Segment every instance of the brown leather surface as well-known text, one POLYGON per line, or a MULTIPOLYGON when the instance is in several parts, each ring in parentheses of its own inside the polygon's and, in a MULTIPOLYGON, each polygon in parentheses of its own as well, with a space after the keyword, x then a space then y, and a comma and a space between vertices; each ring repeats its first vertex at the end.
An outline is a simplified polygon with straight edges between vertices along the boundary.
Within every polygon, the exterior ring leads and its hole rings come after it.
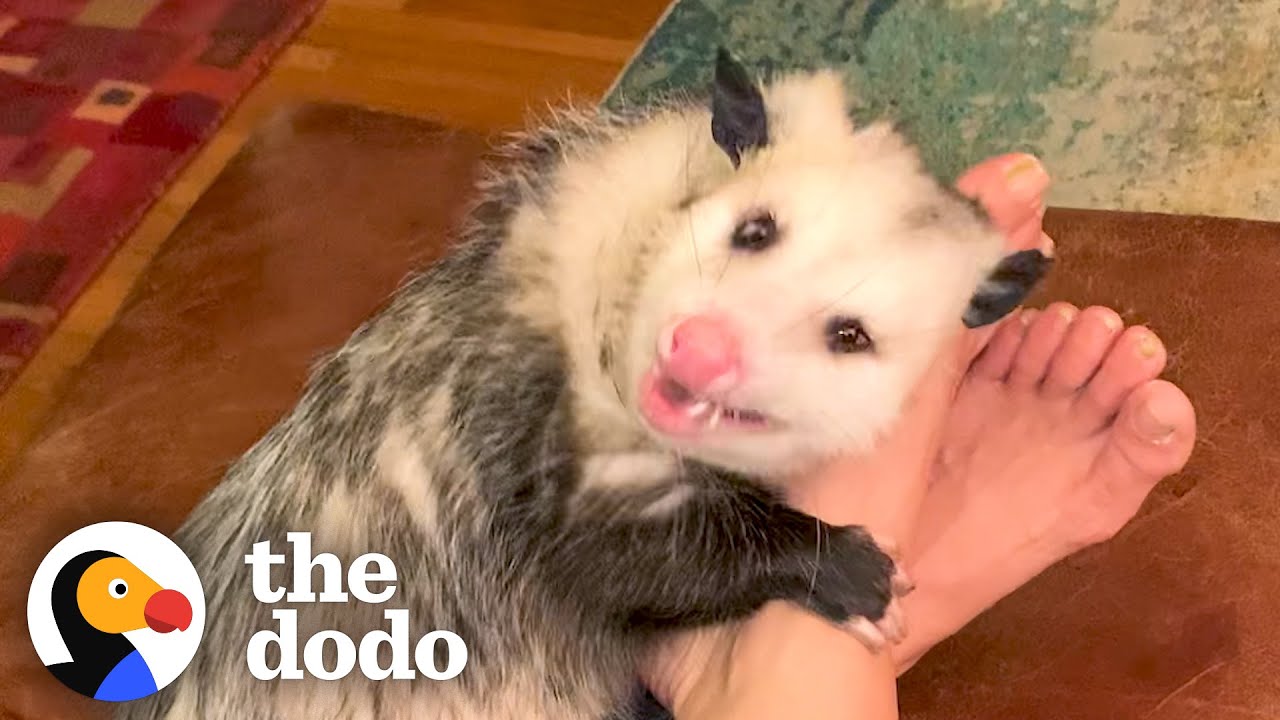
POLYGON ((26 631, 26 592, 41 557, 63 536, 81 526, 103 520, 132 520, 169 533, 237 456, 246 450, 295 400, 311 363, 322 353, 336 348, 389 294, 412 267, 430 261, 440 249, 430 241, 447 233, 463 211, 476 158, 486 147, 483 139, 415 120, 332 106, 307 106, 264 127, 205 194, 157 256, 117 320, 92 353, 43 434, 0 487, 0 576, 8 579, 0 589, 0 718, 101 717, 106 704, 83 700, 61 687, 39 663, 26 631))
POLYGON ((1200 438, 1187 469, 1158 486, 1137 518, 1113 540, 1053 567, 936 650, 902 680, 902 714, 911 720, 1066 719, 1234 720, 1280 717, 1280 560, 1280 366, 1275 345, 1280 339, 1280 283, 1280 225, 1216 219, 1051 210, 1045 228, 1055 238, 1061 262, 1040 297, 1116 307, 1128 321, 1148 324, 1162 336, 1172 357, 1166 377, 1183 387, 1196 406, 1200 438))
MULTIPOLYGON (((213 186, 162 251, 121 316, 95 350, 46 431, 0 488, 0 568, 8 581, 0 592, 0 718, 99 717, 103 708, 63 690, 38 663, 25 631, 25 592, 40 557, 63 535, 85 524, 106 519, 134 520, 169 532, 228 464, 289 408, 316 354, 334 347, 381 302, 416 260, 427 261, 437 249, 420 243, 454 224, 483 141, 413 121, 340 108, 313 106, 264 130, 213 186)), ((1280 226, 1206 219, 1052 211, 1046 220, 1063 260, 1045 296, 1118 307, 1130 321, 1150 323, 1166 339, 1174 359, 1168 376, 1185 386, 1197 405, 1203 439, 1187 471, 1158 488, 1142 515, 1114 541, 1050 570, 930 656, 903 680, 904 716, 924 720, 1015 717, 1033 720, 1067 718, 1280 718, 1280 685, 1270 678, 1277 669, 1280 547, 1276 397, 1280 319, 1265 312, 1280 296, 1273 279, 1280 264, 1280 226)))

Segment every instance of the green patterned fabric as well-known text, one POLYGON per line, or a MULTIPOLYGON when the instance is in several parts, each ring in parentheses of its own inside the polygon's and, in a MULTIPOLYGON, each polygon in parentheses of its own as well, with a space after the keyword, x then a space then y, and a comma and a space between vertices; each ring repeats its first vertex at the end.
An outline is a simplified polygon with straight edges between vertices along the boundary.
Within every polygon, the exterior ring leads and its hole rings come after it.
POLYGON ((948 180, 984 157, 1011 151, 1030 151, 1042 158, 1056 181, 1049 202, 1057 206, 1199 214, 1280 220, 1280 42, 1280 0, 724 0, 676 0, 609 93, 606 105, 641 103, 668 89, 706 85, 717 45, 723 44, 747 64, 767 72, 835 65, 847 73, 855 118, 887 117, 899 122, 920 145, 930 166, 948 180))

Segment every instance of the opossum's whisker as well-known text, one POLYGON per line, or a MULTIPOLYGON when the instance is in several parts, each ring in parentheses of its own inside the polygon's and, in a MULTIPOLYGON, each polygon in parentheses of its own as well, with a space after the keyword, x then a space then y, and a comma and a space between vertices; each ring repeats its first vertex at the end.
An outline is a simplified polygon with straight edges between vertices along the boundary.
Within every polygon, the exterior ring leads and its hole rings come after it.
POLYGON ((775 157, 772 147, 768 147, 763 150, 764 154, 764 165, 757 177, 757 180, 750 205, 754 205, 758 202, 764 182, 764 178, 768 175, 775 157))
POLYGON ((615 373, 611 371, 607 373, 611 384, 619 401, 619 403, 625 407, 626 403, 615 373))
POLYGON ((816 536, 814 564, 809 586, 809 597, 811 598, 816 590, 817 578, 820 570, 822 559, 822 523, 820 519, 816 517, 814 519, 816 536))
POLYGON ((718 287, 726 274, 730 264, 731 264, 734 253, 726 253, 726 258, 717 276, 712 289, 713 294, 718 287))
MULTIPOLYGON (((603 312, 603 294, 596 294, 593 310, 593 327, 594 333, 597 338, 602 337, 601 320, 603 312)), ((605 287, 602 276, 603 257, 605 242, 597 246, 596 257, 596 268, 597 286, 605 287)), ((611 366, 606 372, 610 382, 614 389, 620 404, 626 405, 617 378, 611 366)), ((618 235, 619 239, 625 236, 632 222, 632 218, 628 214, 618 235)))
MULTIPOLYGON (((695 228, 691 209, 687 208, 684 210, 687 222, 689 238, 699 278, 701 280, 703 273, 697 245, 695 228)), ((691 149, 693 141, 692 131, 686 133, 684 155, 684 170, 685 196, 689 195, 692 189, 691 168, 691 149)))
POLYGON ((779 335, 792 329, 805 321, 818 316, 830 310, 854 292, 874 275, 869 272, 836 297, 824 305, 803 315, 792 322, 782 324, 770 334, 770 338, 775 338, 779 335))
POLYGON ((883 334, 881 337, 888 339, 894 339, 911 337, 915 337, 932 333, 940 333, 948 331, 953 331, 958 332, 964 330, 961 320, 957 319, 954 323, 920 328, 911 331, 883 334))
MULTIPOLYGON (((792 329, 799 324, 829 311, 850 295, 856 291, 866 282, 874 277, 875 272, 883 268, 877 263, 878 255, 873 255, 863 262, 872 266, 869 271, 830 301, 822 306, 798 318, 793 322, 782 325, 771 334, 772 338, 792 329)), ((885 249, 880 252, 886 252, 889 250, 885 249)))
MULTIPOLYGON (((764 148, 764 167, 758 178, 750 205, 755 206, 759 199, 765 178, 774 161, 775 155, 772 148, 764 148)), ((713 290, 718 287, 723 278, 727 273, 728 268, 732 261, 735 253, 730 252, 725 254, 726 258, 714 285, 713 290)))
MULTIPOLYGON (((602 241, 597 245, 596 252, 596 272, 597 284, 600 286, 602 263, 605 247, 608 243, 602 241)), ((632 226, 634 219, 629 212, 624 219, 622 224, 612 244, 618 246, 618 239, 625 237, 632 226)), ((625 247, 623 252, 628 251, 625 247)), ((599 301, 599 297, 597 297, 597 304, 599 301)))
POLYGON ((830 413, 820 408, 815 408, 815 411, 820 415, 822 419, 837 431, 841 436, 845 447, 855 448, 861 445, 861 440, 845 427, 843 419, 834 416, 830 413))

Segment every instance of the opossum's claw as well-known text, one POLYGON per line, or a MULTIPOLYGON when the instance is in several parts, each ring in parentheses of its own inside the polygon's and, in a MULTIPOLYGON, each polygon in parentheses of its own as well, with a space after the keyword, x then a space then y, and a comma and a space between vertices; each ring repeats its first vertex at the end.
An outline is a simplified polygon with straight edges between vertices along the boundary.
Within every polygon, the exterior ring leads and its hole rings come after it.
POLYGON ((888 604, 882 617, 877 621, 872 621, 865 617, 855 617, 846 624, 847 629, 872 652, 878 654, 888 646, 897 644, 903 641, 907 634, 907 622, 900 601, 895 598, 888 604))
POLYGON ((903 566, 901 553, 897 543, 887 538, 877 536, 872 539, 894 564, 894 570, 889 582, 890 598, 879 620, 873 621, 866 617, 860 616, 852 618, 846 625, 847 629, 859 639, 871 652, 880 653, 887 645, 895 645, 903 641, 908 633, 905 612, 899 599, 914 590, 914 583, 903 566))
POLYGON ((915 586, 904 567, 902 554, 898 545, 895 541, 879 536, 873 536, 873 539, 881 550, 891 559, 894 565, 894 572, 891 578, 890 585, 892 597, 902 597, 913 591, 915 586))

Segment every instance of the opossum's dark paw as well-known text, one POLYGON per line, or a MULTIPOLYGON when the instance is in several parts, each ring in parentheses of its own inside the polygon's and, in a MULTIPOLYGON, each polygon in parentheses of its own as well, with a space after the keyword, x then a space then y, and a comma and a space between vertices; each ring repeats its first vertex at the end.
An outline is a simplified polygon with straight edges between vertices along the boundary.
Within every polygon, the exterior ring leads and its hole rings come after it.
POLYGON ((981 284, 973 296, 963 316, 963 324, 970 329, 995 323, 1006 316, 1025 300, 1049 272, 1054 263, 1054 258, 1036 249, 1018 251, 1004 258, 981 284))
POLYGON ((900 555, 895 544, 885 540, 878 541, 861 528, 850 527, 834 530, 827 551, 823 553, 812 582, 808 606, 831 621, 849 630, 873 651, 878 652, 887 645, 899 643, 905 637, 907 629, 905 616, 899 599, 913 589, 913 584, 899 560, 900 555))
POLYGON ((873 538, 877 545, 890 559, 893 563, 894 571, 890 581, 891 592, 894 597, 901 597, 910 593, 914 588, 914 583, 910 578, 904 567, 900 550, 896 542, 882 537, 873 538))
POLYGON ((876 538, 875 543, 893 562, 893 572, 889 579, 890 599, 880 618, 874 621, 864 616, 856 616, 846 624, 846 628, 870 650, 875 653, 881 652, 885 647, 898 644, 905 639, 908 631, 905 612, 900 599, 910 593, 914 588, 914 583, 903 566, 901 553, 896 543, 884 538, 876 538))
POLYGON ((879 653, 889 646, 898 644, 906 638, 907 628, 905 613, 899 600, 895 597, 886 608, 880 620, 872 621, 865 617, 856 617, 845 624, 846 629, 865 645, 872 653, 879 653))

